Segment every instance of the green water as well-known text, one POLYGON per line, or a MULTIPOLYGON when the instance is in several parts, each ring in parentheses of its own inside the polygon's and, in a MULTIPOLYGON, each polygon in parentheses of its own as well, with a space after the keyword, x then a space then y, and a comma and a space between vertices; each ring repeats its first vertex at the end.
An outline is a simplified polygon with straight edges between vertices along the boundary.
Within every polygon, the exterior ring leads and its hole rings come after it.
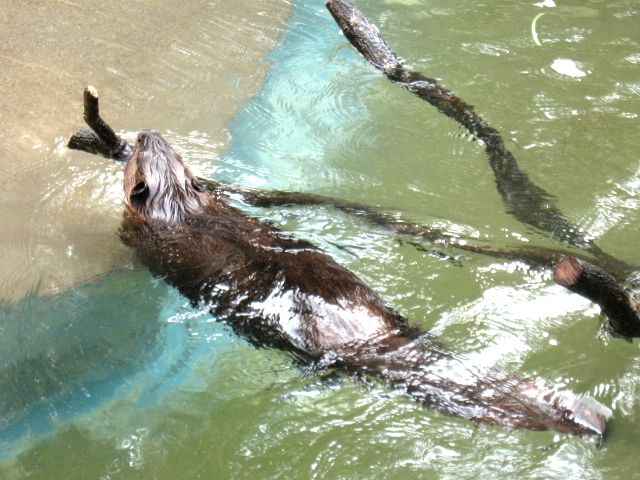
MULTIPOLYGON (((347 379, 317 376, 296 366, 283 352, 253 349, 143 272, 121 271, 92 286, 77 288, 53 298, 29 299, 3 314, 3 339, 11 348, 3 365, 19 364, 25 350, 42 348, 41 363, 33 361, 8 381, 14 400, 37 372, 47 372, 57 383, 3 416, 1 478, 145 479, 316 478, 552 478, 625 479, 638 477, 640 355, 636 344, 616 339, 601 331, 599 315, 590 303, 554 285, 548 272, 531 271, 519 265, 427 245, 419 250, 384 231, 327 208, 302 208, 252 212, 324 248, 364 279, 412 321, 437 332, 445 343, 475 360, 593 398, 613 411, 610 434, 600 447, 594 441, 548 432, 510 431, 437 415, 379 384, 367 389, 347 379), (43 346, 51 328, 74 331, 73 340, 55 341, 53 354, 43 346), (74 311, 66 325, 63 312, 51 323, 35 322, 48 307, 74 311), (30 318, 35 327, 16 333, 6 326, 30 318), (106 325, 88 340, 93 317, 106 325), (129 329, 118 326, 129 316, 135 319, 129 329), (133 307, 142 297, 144 316, 133 307)), ((559 1, 554 9, 517 1, 479 3, 470 1, 370 0, 356 3, 379 28, 392 49, 423 74, 434 78, 469 103, 501 133, 522 167, 533 181, 555 196, 561 210, 610 254, 640 266, 637 247, 640 174, 637 136, 640 111, 640 4, 622 1, 559 1), (544 12, 536 24, 540 47, 532 39, 531 21, 544 12)), ((506 213, 481 145, 432 107, 385 80, 347 45, 321 2, 294 2, 294 13, 278 47, 269 56, 271 67, 261 91, 229 125, 234 142, 216 166, 216 176, 245 186, 309 191, 379 206, 402 217, 499 244, 556 245, 544 234, 523 225, 506 213)), ((188 132, 172 132, 166 136, 199 166, 207 161, 207 145, 188 132)))

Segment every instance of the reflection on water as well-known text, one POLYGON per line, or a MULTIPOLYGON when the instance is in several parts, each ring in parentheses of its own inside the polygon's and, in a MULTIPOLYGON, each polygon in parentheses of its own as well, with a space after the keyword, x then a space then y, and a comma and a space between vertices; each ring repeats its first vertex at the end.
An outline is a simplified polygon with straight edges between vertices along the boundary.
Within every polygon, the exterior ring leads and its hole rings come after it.
MULTIPOLYGON (((601 331, 597 312, 590 304, 551 284, 549 274, 428 245, 421 250, 357 219, 324 207, 253 212, 319 245, 356 272, 414 322, 435 330, 445 342, 477 361, 598 399, 614 411, 611 436, 600 449, 591 441, 548 432, 513 432, 437 415, 377 383, 369 388, 340 376, 312 374, 278 351, 253 349, 144 272, 127 270, 49 298, 31 296, 0 314, 6 391, 2 407, 2 440, 9 451, 0 467, 0 478, 342 478, 633 478, 637 473, 640 361, 637 344, 620 341, 601 331), (42 379, 40 391, 27 379, 42 379)), ((347 46, 320 1, 297 2, 280 45, 268 55, 272 65, 260 92, 229 125, 233 143, 214 168, 210 158, 221 151, 220 119, 207 111, 217 101, 179 95, 167 103, 198 104, 197 122, 149 105, 127 115, 125 106, 140 104, 113 85, 115 124, 133 131, 139 125, 171 130, 167 137, 200 172, 255 187, 302 189, 380 205, 401 216, 500 244, 555 245, 552 239, 517 222, 504 211, 482 148, 432 108, 383 79, 347 46)), ((357 4, 378 24, 395 52, 464 98, 501 131, 524 171, 556 198, 562 211, 609 253, 638 265, 637 178, 638 57, 637 20, 640 13, 635 2, 560 3, 537 22, 540 47, 531 38, 530 23, 541 10, 530 1, 484 5, 469 1, 362 1, 357 4), (551 68, 556 59, 569 59, 585 76, 565 75, 551 68)), ((58 151, 53 140, 38 161, 57 165, 33 180, 42 192, 50 192, 44 218, 91 197, 91 214, 85 222, 68 217, 65 228, 84 233, 69 253, 92 262, 99 255, 84 245, 115 231, 120 213, 118 166, 58 151)), ((199 40, 186 34, 179 48, 167 48, 163 53, 198 59, 199 40)), ((180 64, 186 75, 205 75, 195 63, 180 64)), ((221 18, 206 21, 233 31, 221 18)), ((137 76, 125 63, 118 71, 137 76)), ((148 85, 148 78, 139 78, 137 88, 148 85)), ((164 80, 178 77, 170 67, 164 80)), ((46 225, 52 237, 61 231, 46 225)), ((152 47, 148 57, 162 57, 152 47)), ((168 31, 169 46, 178 42, 168 31)))

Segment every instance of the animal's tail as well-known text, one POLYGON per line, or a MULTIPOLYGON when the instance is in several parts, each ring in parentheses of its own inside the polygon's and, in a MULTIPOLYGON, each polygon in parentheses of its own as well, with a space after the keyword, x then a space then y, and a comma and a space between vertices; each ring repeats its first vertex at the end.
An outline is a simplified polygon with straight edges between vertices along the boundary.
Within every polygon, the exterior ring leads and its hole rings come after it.
POLYGON ((541 387, 530 380, 517 377, 504 372, 472 364, 433 341, 427 334, 413 340, 400 336, 391 336, 342 353, 340 357, 346 368, 379 376, 405 391, 412 397, 429 408, 447 415, 459 416, 480 423, 496 424, 511 428, 521 428, 535 430, 552 430, 579 435, 604 435, 606 428, 606 420, 603 414, 572 395, 541 387))

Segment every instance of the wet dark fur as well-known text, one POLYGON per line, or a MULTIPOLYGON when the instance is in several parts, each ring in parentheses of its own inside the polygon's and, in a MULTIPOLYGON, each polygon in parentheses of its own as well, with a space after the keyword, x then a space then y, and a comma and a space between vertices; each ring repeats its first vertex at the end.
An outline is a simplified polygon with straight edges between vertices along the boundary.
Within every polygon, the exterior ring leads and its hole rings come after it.
POLYGON ((153 274, 163 278, 194 303, 207 304, 216 317, 229 323, 235 331, 256 344, 276 347, 293 352, 304 358, 362 374, 373 374, 402 389, 418 401, 442 413, 514 428, 550 429, 577 434, 604 434, 605 422, 597 412, 571 396, 537 386, 533 382, 496 370, 475 366, 408 327, 405 319, 386 305, 380 297, 352 273, 307 242, 294 239, 230 206, 226 198, 213 197, 204 191, 176 153, 157 132, 142 132, 125 170, 125 194, 128 205, 121 232, 122 241, 132 248, 153 274))

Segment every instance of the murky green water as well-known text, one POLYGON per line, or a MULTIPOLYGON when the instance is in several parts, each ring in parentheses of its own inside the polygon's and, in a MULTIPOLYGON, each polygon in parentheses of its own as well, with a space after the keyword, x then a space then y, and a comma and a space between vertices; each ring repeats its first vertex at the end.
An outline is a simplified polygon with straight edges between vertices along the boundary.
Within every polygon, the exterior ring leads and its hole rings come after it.
MULTIPOLYGON (((509 431, 499 428, 479 428, 463 420, 439 416, 378 384, 368 391, 347 379, 316 376, 297 367, 283 352, 253 349, 142 270, 117 270, 95 284, 80 286, 50 298, 33 295, 0 312, 2 394, 0 408, 0 478, 223 478, 581 478, 624 479, 638 477, 640 353, 636 344, 614 339, 599 330, 599 317, 592 305, 554 285, 548 272, 527 271, 521 266, 432 246, 420 250, 379 229, 328 208, 306 207, 255 212, 286 230, 317 243, 357 273, 414 322, 438 332, 442 340, 473 359, 594 398, 614 411, 610 435, 600 448, 591 440, 544 432, 509 431)), ((470 103, 503 134, 521 166, 537 184, 556 196, 559 207, 608 253, 640 265, 637 246, 640 175, 637 134, 640 123, 640 4, 622 1, 559 1, 554 8, 513 1, 479 3, 470 1, 374 0, 357 2, 399 56, 470 103), (539 12, 536 31, 541 45, 535 45, 529 26, 539 12)), ((405 218, 473 236, 495 244, 555 245, 552 241, 506 214, 481 145, 430 106, 385 80, 349 47, 321 2, 297 2, 279 46, 268 55, 271 66, 259 95, 248 101, 229 126, 233 141, 215 167, 215 177, 247 186, 309 191, 380 206, 405 218)), ((211 168, 207 136, 176 127, 166 118, 167 136, 202 172, 211 168)), ((52 161, 61 154, 78 169, 96 165, 77 153, 42 154, 52 161)))

